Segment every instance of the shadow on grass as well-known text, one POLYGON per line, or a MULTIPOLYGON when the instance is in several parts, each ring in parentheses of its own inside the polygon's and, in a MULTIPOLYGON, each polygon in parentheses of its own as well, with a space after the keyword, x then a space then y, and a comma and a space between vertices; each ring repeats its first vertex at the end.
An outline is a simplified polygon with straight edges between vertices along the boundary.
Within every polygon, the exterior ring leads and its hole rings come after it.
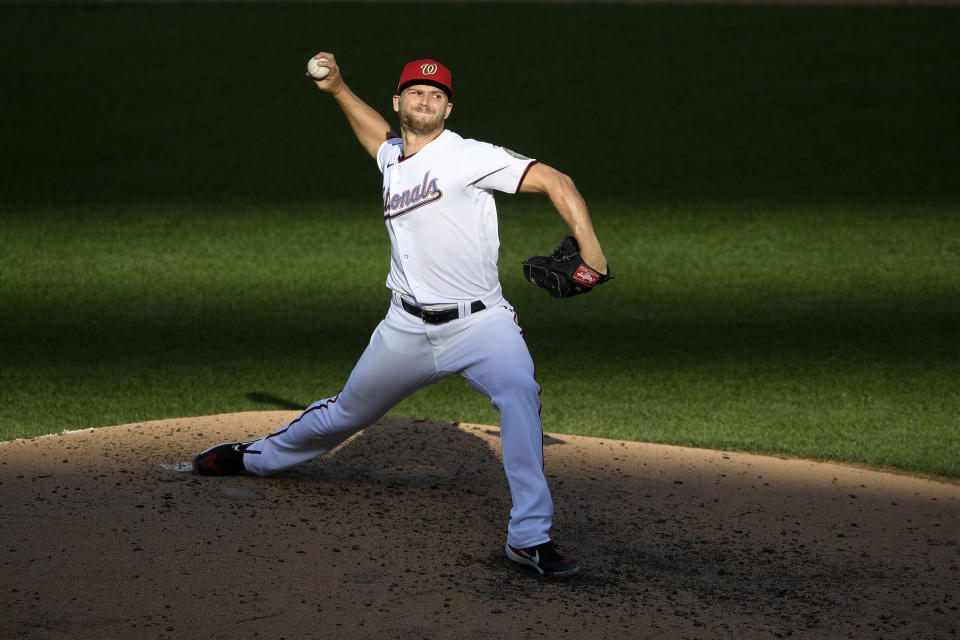
MULTIPOLYGON (((956 157, 946 140, 957 138, 957 12, 945 8, 839 7, 598 7, 583 5, 550 8, 551 29, 538 34, 528 28, 544 18, 544 8, 511 4, 487 15, 465 6, 377 7, 381 25, 429 20, 438 33, 430 43, 457 70, 465 101, 454 113, 451 128, 466 136, 506 144, 569 172, 586 192, 675 196, 696 191, 703 197, 758 196, 956 194, 956 157), (609 113, 609 94, 603 91, 570 92, 569 77, 590 77, 592 86, 615 88, 621 107, 614 116, 579 120, 580 136, 550 135, 570 127, 567 101, 574 99, 580 113, 609 113), (503 59, 506 80, 490 80, 491 54, 522 40, 533 53, 521 68, 503 59), (589 42, 590 55, 580 60, 566 56, 568 41, 589 42), (497 82, 511 87, 511 109, 502 109, 497 82)), ((18 61, 0 81, 0 95, 11 96, 0 129, 9 156, 0 175, 0 198, 15 202, 164 201, 221 202, 226 198, 272 202, 312 202, 335 195, 350 196, 373 186, 372 166, 336 109, 303 76, 302 61, 314 51, 313 7, 253 3, 243 6, 7 7, 0 28, 0 56, 18 61), (85 72, 47 81, 46 70, 57 67, 64 49, 85 72), (222 50, 246 61, 243 80, 223 72, 222 50), (148 78, 128 63, 149 49, 155 61, 148 78), (331 127, 312 128, 309 113, 335 120, 331 127), (62 95, 70 95, 70 109, 62 109, 62 95)), ((337 52, 354 91, 392 119, 389 102, 399 65, 418 50, 411 45, 383 52, 381 33, 352 34, 337 52)), ((326 7, 328 24, 351 24, 369 18, 367 6, 326 7)))
MULTIPOLYGON (((955 370, 960 361, 960 310, 953 301, 930 298, 919 308, 902 308, 896 299, 861 311, 836 301, 824 303, 824 309, 797 311, 753 308, 749 305, 684 312, 653 308, 607 312, 603 305, 567 310, 517 297, 526 340, 537 361, 623 368, 625 373, 642 366, 724 363, 734 361, 768 360, 773 367, 789 367, 790 359, 843 359, 848 367, 918 363, 955 370)), ((109 317, 96 313, 70 316, 68 309, 25 325, 11 322, 1 332, 0 355, 25 369, 57 367, 57 363, 146 367, 185 358, 200 370, 240 363, 260 369, 271 369, 280 360, 303 361, 306 374, 331 362, 355 363, 388 303, 367 300, 350 322, 323 306, 276 317, 245 318, 245 313, 214 319, 183 315, 143 318, 134 313, 109 317)), ((302 409, 305 405, 264 391, 246 391, 248 401, 290 409, 302 409)))
POLYGON ((307 405, 295 402, 274 395, 266 392, 249 392, 245 397, 249 400, 258 404, 264 404, 273 406, 279 409, 290 410, 303 410, 307 405))

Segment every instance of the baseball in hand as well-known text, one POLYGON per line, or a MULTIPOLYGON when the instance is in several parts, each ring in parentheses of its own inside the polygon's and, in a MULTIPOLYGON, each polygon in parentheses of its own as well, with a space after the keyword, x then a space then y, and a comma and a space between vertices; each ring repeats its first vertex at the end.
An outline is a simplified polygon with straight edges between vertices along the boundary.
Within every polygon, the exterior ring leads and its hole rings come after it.
POLYGON ((319 66, 318 62, 328 62, 328 59, 323 57, 314 57, 309 59, 307 66, 307 71, 310 76, 311 77, 316 80, 322 80, 329 74, 330 70, 328 67, 319 66))

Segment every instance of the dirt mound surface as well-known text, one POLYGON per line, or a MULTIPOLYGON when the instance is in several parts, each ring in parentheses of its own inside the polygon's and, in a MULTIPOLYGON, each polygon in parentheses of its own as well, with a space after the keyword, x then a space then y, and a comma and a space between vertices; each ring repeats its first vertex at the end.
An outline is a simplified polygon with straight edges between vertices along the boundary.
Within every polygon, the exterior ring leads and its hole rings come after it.
POLYGON ((500 460, 497 428, 389 418, 356 436, 331 454, 273 478, 192 476, 188 463, 198 451, 217 442, 258 438, 297 416, 291 412, 261 412, 147 422, 0 444, 0 481, 2 537, 0 635, 4 638, 418 638, 719 638, 956 638, 960 624, 960 484, 822 463, 560 435, 546 437, 546 466, 557 510, 554 533, 561 548, 581 561, 581 573, 565 581, 548 581, 506 560, 502 550, 510 502, 500 460))

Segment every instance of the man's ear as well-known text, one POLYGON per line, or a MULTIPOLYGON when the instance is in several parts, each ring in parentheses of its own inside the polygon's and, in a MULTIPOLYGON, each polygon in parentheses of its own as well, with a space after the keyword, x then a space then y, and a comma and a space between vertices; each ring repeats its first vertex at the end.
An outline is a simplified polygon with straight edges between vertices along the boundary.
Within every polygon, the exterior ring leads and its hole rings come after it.
POLYGON ((393 108, 395 112, 399 112, 399 103, 400 97, 399 95, 395 95, 394 97, 393 95, 393 108))
POLYGON ((449 117, 453 107, 453 104, 450 102, 448 102, 445 113, 444 118, 445 120, 449 117))

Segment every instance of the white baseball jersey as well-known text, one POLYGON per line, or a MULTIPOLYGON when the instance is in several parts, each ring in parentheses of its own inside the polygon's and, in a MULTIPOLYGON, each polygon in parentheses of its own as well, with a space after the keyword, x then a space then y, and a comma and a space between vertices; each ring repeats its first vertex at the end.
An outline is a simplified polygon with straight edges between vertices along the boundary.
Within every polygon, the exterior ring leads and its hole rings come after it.
POLYGON ((497 264, 499 245, 497 215, 492 190, 517 193, 527 171, 536 161, 484 142, 464 138, 446 129, 441 135, 412 156, 403 157, 401 138, 388 139, 378 150, 377 160, 383 175, 384 217, 391 244, 391 267, 386 286, 420 304, 452 303, 496 297, 500 292, 497 264))

